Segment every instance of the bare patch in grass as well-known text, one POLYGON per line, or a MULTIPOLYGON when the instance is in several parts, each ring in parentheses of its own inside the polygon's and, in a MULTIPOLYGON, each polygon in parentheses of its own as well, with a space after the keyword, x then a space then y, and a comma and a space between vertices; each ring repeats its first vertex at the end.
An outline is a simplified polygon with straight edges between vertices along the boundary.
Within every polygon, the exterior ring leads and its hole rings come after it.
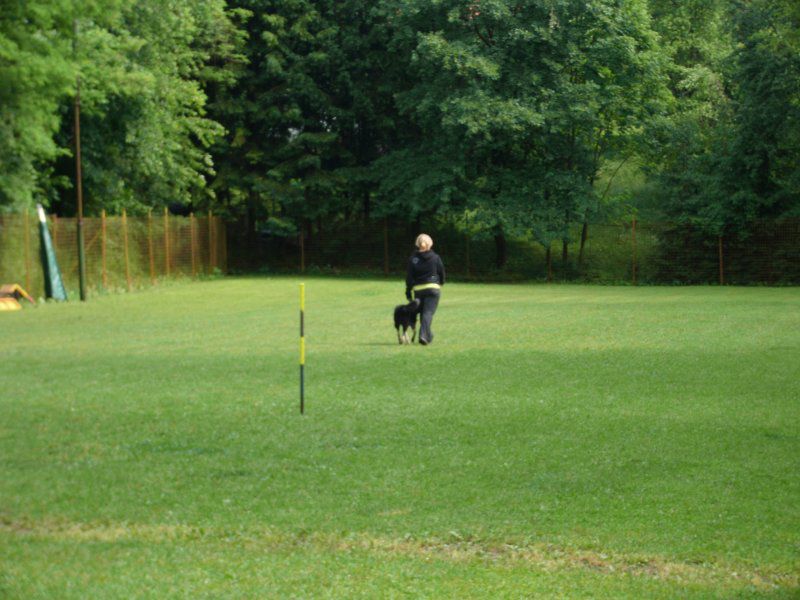
POLYGON ((743 565, 679 562, 656 556, 623 555, 571 548, 542 543, 518 545, 493 541, 431 538, 418 539, 410 536, 396 539, 359 533, 348 535, 300 532, 284 532, 268 529, 241 529, 207 528, 185 525, 125 523, 88 523, 57 521, 32 521, 0 517, 0 534, 56 541, 97 542, 136 541, 150 543, 181 543, 194 542, 208 544, 235 542, 250 551, 259 552, 302 548, 320 552, 361 552, 460 562, 481 562, 509 566, 525 565, 544 571, 587 570, 612 575, 627 575, 734 590, 748 586, 762 591, 775 590, 800 590, 800 575, 765 566, 757 569, 743 565))

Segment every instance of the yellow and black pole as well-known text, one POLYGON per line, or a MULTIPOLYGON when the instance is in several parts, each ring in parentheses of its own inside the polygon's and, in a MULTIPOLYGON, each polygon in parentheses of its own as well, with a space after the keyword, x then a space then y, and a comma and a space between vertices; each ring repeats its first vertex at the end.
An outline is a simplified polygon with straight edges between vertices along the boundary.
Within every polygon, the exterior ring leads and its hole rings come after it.
POLYGON ((305 297, 305 287, 303 282, 300 285, 300 357, 300 410, 301 414, 304 414, 304 377, 305 355, 304 321, 305 297))

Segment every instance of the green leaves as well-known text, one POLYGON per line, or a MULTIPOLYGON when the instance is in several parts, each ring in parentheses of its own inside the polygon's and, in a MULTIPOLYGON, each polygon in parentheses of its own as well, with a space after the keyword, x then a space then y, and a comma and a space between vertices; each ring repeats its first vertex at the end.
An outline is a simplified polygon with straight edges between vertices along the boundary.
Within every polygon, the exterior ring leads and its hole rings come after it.
POLYGON ((64 36, 67 23, 62 13, 67 3, 40 2, 33 0, 27 3, 13 3, 4 7, 0 25, 0 208, 30 206, 40 183, 36 168, 41 162, 54 160, 60 152, 52 137, 59 124, 57 112, 59 101, 71 91, 75 69, 68 59, 70 52, 69 38, 64 36))
POLYGON ((365 216, 439 214, 496 232, 498 225, 544 241, 565 237, 571 223, 587 220, 629 194, 613 194, 600 203, 594 188, 600 172, 633 157, 660 191, 652 202, 668 214, 715 231, 742 227, 749 219, 800 212, 800 65, 799 11, 791 0, 650 2, 643 0, 383 0, 370 4, 355 0, 135 0, 31 0, 6 7, 0 22, 0 208, 27 206, 37 197, 67 215, 74 209, 71 189, 72 103, 80 76, 87 210, 126 208, 131 212, 174 202, 217 207, 232 215, 248 212, 253 224, 272 218, 299 221, 365 216))
MULTIPOLYGON (((410 50, 409 70, 413 77, 397 98, 399 109, 410 117, 425 140, 389 154, 383 161, 414 165, 413 154, 462 161, 457 167, 438 173, 449 178, 436 184, 448 190, 448 206, 472 210, 484 217, 487 228, 500 224, 521 233, 530 232, 544 243, 563 235, 571 221, 584 219, 594 203, 592 185, 605 155, 630 153, 645 122, 664 107, 658 100, 665 96, 658 46, 644 2, 619 3, 600 0, 585 3, 476 1, 467 5, 455 2, 424 3, 412 2, 397 3, 398 45, 406 44, 410 50), (414 42, 405 35, 405 30, 417 30, 414 42)), ((421 175, 418 169, 400 168, 408 177, 404 186, 398 182, 394 187, 412 194, 421 175)))
POLYGON ((206 117, 206 86, 230 83, 236 71, 228 67, 244 59, 236 50, 242 39, 232 20, 246 17, 245 12, 228 13, 224 0, 209 0, 201 3, 179 0, 166 5, 158 0, 138 0, 132 4, 111 0, 75 3, 67 1, 16 3, 5 12, 0 24, 0 168, 0 206, 21 206, 63 194, 54 204, 69 214, 74 208, 71 191, 63 190, 58 182, 71 177, 73 167, 67 160, 56 164, 53 178, 49 167, 58 156, 69 153, 73 142, 71 105, 80 78, 85 182, 88 210, 133 208, 193 200, 206 185, 206 178, 213 173, 208 147, 223 133, 221 126, 206 117))
POLYGON ((664 15, 659 23, 666 35, 675 35, 668 43, 673 52, 672 85, 676 100, 673 118, 653 129, 660 141, 651 157, 663 207, 670 217, 689 222, 712 234, 733 233, 745 237, 755 220, 800 214, 800 177, 797 166, 800 161, 800 47, 797 36, 800 20, 792 2, 766 0, 743 4, 696 0, 687 7, 674 7, 664 15), (686 11, 692 7, 703 15, 691 36, 684 35, 690 24, 686 11))

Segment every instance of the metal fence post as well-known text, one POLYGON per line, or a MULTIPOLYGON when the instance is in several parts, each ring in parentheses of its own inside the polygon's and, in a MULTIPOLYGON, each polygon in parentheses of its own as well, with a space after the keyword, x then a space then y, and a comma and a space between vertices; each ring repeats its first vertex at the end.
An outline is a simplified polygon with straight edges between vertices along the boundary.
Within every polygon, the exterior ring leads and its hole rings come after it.
POLYGON ((211 211, 208 211, 207 221, 208 229, 208 237, 209 259, 209 273, 213 273, 214 267, 216 266, 215 245, 213 226, 213 221, 211 211))
POLYGON ((168 278, 170 274, 170 259, 169 236, 169 227, 168 208, 164 206, 164 241, 165 269, 165 274, 168 278))
POLYGON ((300 269, 301 273, 305 273, 305 262, 304 239, 304 233, 301 224, 299 235, 300 257, 300 269))
POLYGON ((227 274, 228 270, 227 245, 227 227, 225 222, 218 218, 218 219, 221 224, 221 242, 220 244, 222 253, 221 264, 221 269, 224 274, 227 274))
POLYGON ((388 228, 388 217, 384 217, 383 222, 384 262, 383 268, 384 272, 384 276, 388 276, 389 272, 389 251, 388 228))
POLYGON ((125 271, 128 292, 132 291, 132 284, 130 271, 129 256, 128 231, 126 210, 123 207, 122 214, 123 241, 124 247, 125 271))
POLYGON ((31 285, 31 269, 30 258, 31 254, 30 249, 30 234, 29 215, 26 207, 24 214, 24 220, 23 224, 24 228, 24 245, 25 267, 25 274, 26 290, 30 292, 32 290, 31 285))
POLYGON ((467 232, 465 235, 465 252, 466 274, 469 279, 471 276, 470 251, 470 237, 467 232))
POLYGON ((152 231, 152 209, 148 209, 148 214, 147 222, 148 230, 148 250, 149 268, 151 284, 155 286, 155 270, 154 255, 152 231))
POLYGON ((633 285, 637 285, 637 248, 636 229, 637 221, 635 216, 632 221, 632 281, 633 285))
POLYGON ((104 289, 108 289, 107 264, 107 216, 104 208, 101 212, 101 270, 102 284, 104 289))
POLYGON ((192 272, 192 276, 195 277, 197 276, 196 262, 195 243, 195 229, 194 214, 190 212, 189 216, 190 232, 190 248, 191 254, 192 272))

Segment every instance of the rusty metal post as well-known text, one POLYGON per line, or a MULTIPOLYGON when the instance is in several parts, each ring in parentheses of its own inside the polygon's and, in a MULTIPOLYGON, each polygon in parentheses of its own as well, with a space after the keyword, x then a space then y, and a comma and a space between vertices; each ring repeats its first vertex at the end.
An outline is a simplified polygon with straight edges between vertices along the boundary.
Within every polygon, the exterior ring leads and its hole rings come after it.
POLYGON ((212 214, 209 209, 207 218, 208 232, 209 263, 209 273, 212 274, 216 264, 216 252, 214 234, 212 214))
POLYGON ((123 207, 122 214, 122 219, 123 239, 124 247, 125 269, 127 288, 129 292, 132 291, 132 283, 130 271, 129 256, 128 231, 126 210, 123 207))
POLYGON ((471 276, 470 251, 470 237, 468 233, 465 236, 465 251, 466 273, 468 278, 472 277, 471 276))
POLYGON ((25 264, 26 290, 31 293, 31 263, 30 256, 31 258, 30 245, 30 230, 28 210, 25 208, 23 225, 24 229, 24 246, 25 264))
POLYGON ((225 222, 220 220, 218 219, 221 224, 221 248, 222 254, 221 265, 221 269, 224 274, 227 274, 228 270, 227 245, 227 228, 225 222))
POLYGON ((101 212, 101 264, 102 284, 104 289, 108 289, 107 266, 107 216, 104 208, 101 212))
POLYGON ((724 285, 724 266, 723 243, 723 236, 719 234, 718 239, 718 247, 719 269, 719 281, 720 285, 724 285))
POLYGON ((155 285, 156 280, 155 277, 155 269, 154 252, 152 230, 152 209, 148 209, 148 249, 149 268, 151 283, 151 285, 155 285))
POLYGON ((164 209, 164 233, 165 275, 168 277, 170 274, 170 254, 169 241, 170 243, 169 234, 169 224, 168 209, 166 206, 164 209))
POLYGON ((304 233, 301 225, 299 235, 300 257, 300 267, 301 273, 305 273, 305 262, 304 239, 304 233))
MULTIPOLYGON (((79 292, 81 301, 86 301, 86 275, 83 218, 83 201, 82 172, 80 116, 81 103, 80 96, 80 74, 76 79, 76 93, 74 101, 75 168, 77 216, 76 224, 77 228, 77 243, 79 270, 79 292)), ((76 19, 73 23, 74 34, 73 51, 77 48, 78 30, 78 23, 76 19)))
POLYGON ((633 285, 637 285, 637 249, 636 228, 637 222, 636 218, 633 218, 632 223, 632 281, 633 285))
POLYGON ((384 216, 383 223, 384 259, 384 263, 383 268, 385 277, 389 275, 389 251, 388 228, 388 218, 384 216))
POLYGON ((190 212, 189 216, 190 232, 190 249, 191 253, 192 275, 195 278, 197 274, 196 264, 195 243, 195 225, 194 214, 190 212))

